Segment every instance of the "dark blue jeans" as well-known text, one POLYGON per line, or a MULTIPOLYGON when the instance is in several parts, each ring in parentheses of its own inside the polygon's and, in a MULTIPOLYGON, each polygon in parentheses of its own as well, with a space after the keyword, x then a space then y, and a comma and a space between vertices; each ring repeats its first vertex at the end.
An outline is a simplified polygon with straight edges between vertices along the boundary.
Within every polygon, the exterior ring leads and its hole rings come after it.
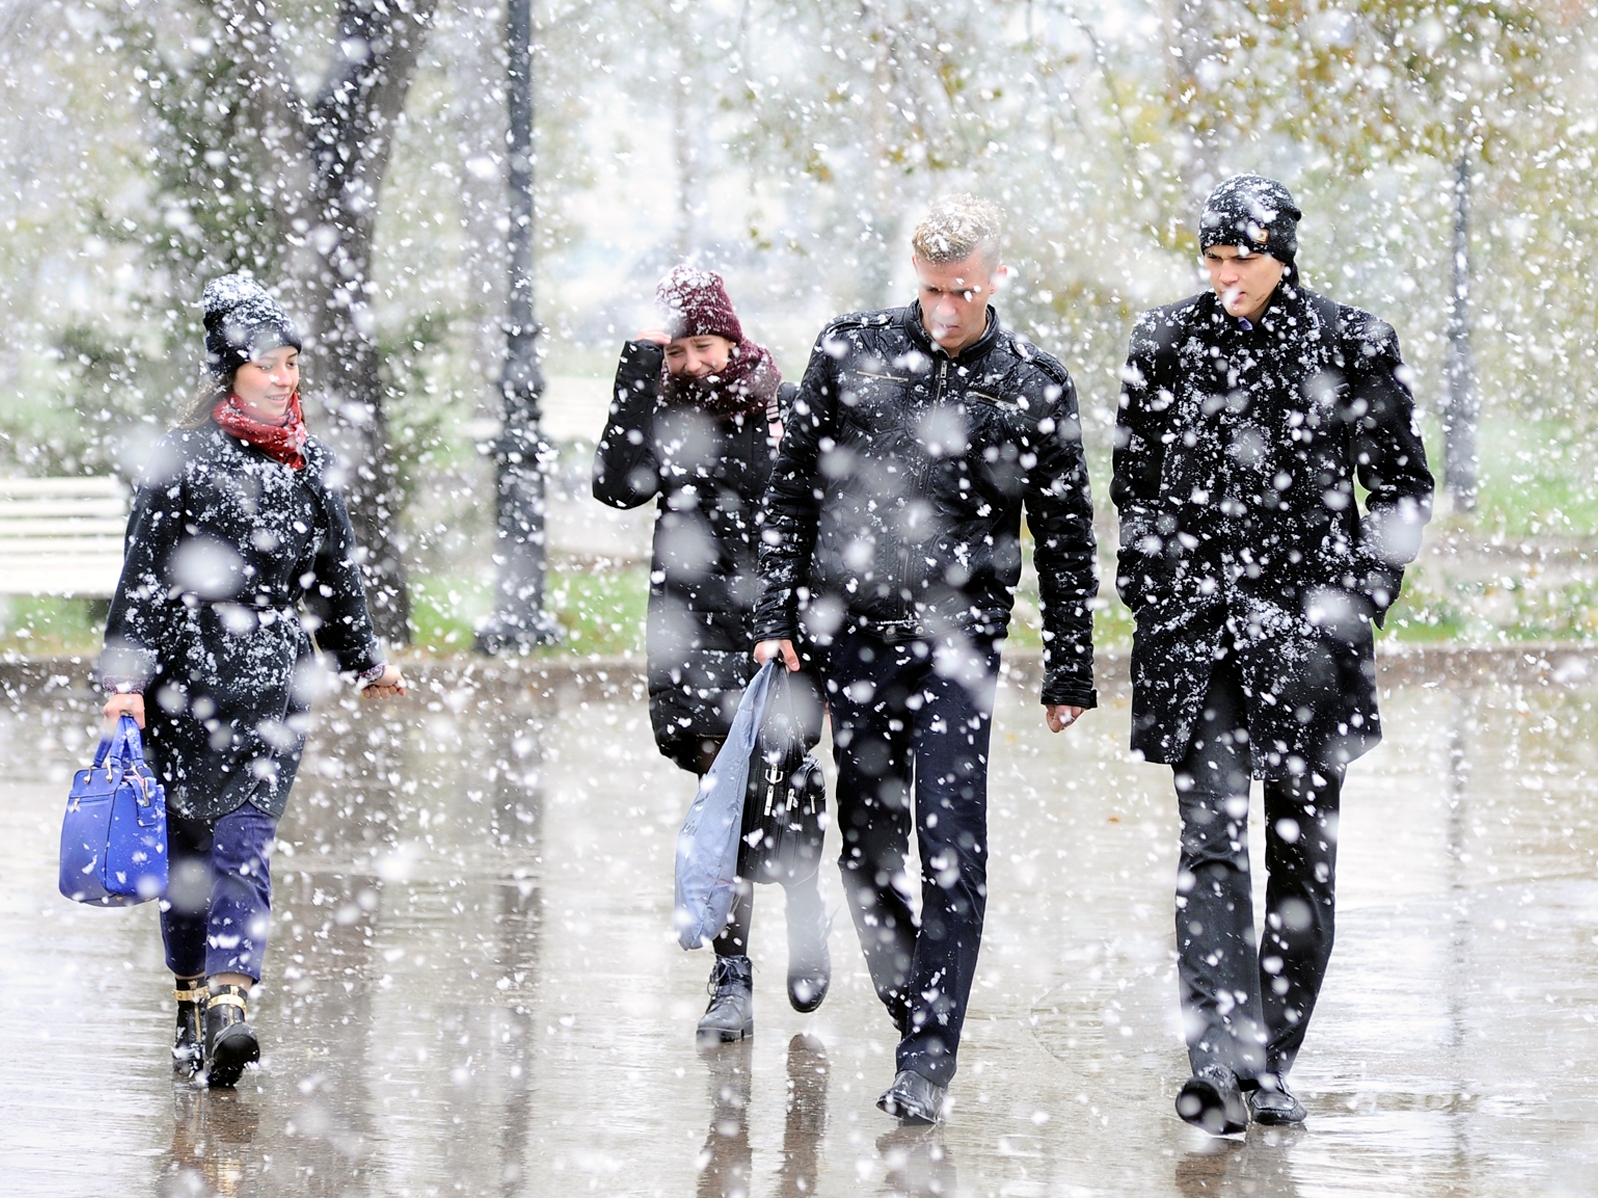
POLYGON ((268 940, 271 902, 269 855, 278 821, 248 803, 214 822, 176 818, 169 813, 168 826, 170 883, 161 905, 161 925, 169 969, 178 977, 240 973, 258 981, 268 940))
POLYGON ((868 631, 840 633, 828 655, 826 682, 838 775, 836 803, 843 846, 839 865, 875 990, 901 1032, 896 1064, 944 1085, 951 1079, 978 955, 986 902, 988 749, 999 654, 995 639, 959 637, 890 644, 868 631), (913 916, 905 865, 913 822, 922 864, 920 920, 913 916))
POLYGON ((1299 1051, 1322 984, 1333 945, 1337 826, 1342 768, 1321 766, 1304 776, 1267 779, 1263 784, 1267 884, 1263 947, 1256 942, 1248 841, 1249 794, 1252 765, 1241 682, 1230 654, 1216 665, 1198 729, 1175 779, 1183 831, 1176 901, 1176 927, 1185 1033, 1194 1072, 1211 1063, 1230 1067, 1248 1089, 1262 1073, 1285 1077, 1299 1051))

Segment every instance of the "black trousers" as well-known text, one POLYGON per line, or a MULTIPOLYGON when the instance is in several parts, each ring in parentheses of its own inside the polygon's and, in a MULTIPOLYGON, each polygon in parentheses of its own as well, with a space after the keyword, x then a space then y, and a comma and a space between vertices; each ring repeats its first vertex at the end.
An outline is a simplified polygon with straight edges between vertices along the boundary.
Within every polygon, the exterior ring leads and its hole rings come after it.
POLYGON ((841 875, 875 990, 901 1033, 896 1065, 946 1085, 955 1073, 957 1051, 979 951, 986 901, 988 751, 999 656, 995 640, 958 636, 891 644, 868 631, 841 633, 831 647, 825 672, 838 775, 836 806, 842 840, 841 875), (905 862, 913 825, 921 861, 919 920, 913 912, 905 862))
POLYGON ((1333 943, 1337 829, 1342 767, 1320 767, 1302 776, 1263 781, 1267 882, 1263 945, 1256 941, 1247 832, 1252 761, 1246 731, 1245 699, 1232 655, 1216 663, 1199 727, 1184 761, 1174 772, 1183 832, 1176 900, 1176 928, 1185 1034, 1193 1070, 1216 1063, 1233 1069, 1247 1089, 1263 1074, 1285 1077, 1299 1051, 1322 984, 1333 943))

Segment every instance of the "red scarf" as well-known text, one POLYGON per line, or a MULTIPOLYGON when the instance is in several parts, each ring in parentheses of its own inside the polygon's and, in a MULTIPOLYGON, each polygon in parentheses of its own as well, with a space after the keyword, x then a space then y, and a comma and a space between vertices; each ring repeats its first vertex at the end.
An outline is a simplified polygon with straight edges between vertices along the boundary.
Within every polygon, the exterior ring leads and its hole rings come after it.
POLYGON ((237 395, 232 393, 217 402, 212 411, 213 418, 224 431, 260 449, 273 459, 296 470, 304 468, 306 462, 302 452, 309 436, 305 426, 299 397, 296 391, 290 399, 283 423, 279 425, 263 423, 245 412, 237 395))

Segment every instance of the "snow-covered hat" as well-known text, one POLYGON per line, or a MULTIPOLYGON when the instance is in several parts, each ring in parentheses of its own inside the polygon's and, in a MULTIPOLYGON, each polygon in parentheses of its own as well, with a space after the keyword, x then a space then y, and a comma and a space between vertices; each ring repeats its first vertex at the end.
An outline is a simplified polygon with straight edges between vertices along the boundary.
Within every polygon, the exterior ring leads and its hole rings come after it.
POLYGON ((1200 219, 1199 236, 1201 251, 1216 245, 1231 245, 1266 254, 1292 266, 1298 248, 1296 225, 1303 215, 1284 184, 1255 174, 1241 174, 1228 179, 1215 188, 1208 198, 1200 219))
POLYGON ((721 277, 713 272, 680 265, 673 268, 657 285, 656 298, 669 335, 674 339, 697 336, 718 335, 738 344, 743 341, 743 332, 721 277))
POLYGON ((283 346, 303 348, 299 332, 285 311, 258 282, 246 275, 231 274, 214 279, 207 283, 202 294, 208 368, 217 378, 226 378, 246 362, 258 355, 283 346))

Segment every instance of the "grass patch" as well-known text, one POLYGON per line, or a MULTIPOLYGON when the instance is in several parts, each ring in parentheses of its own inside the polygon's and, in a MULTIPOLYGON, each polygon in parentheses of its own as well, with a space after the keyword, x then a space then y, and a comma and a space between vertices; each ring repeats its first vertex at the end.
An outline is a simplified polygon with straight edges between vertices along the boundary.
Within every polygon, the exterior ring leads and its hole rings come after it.
MULTIPOLYGON (((643 652, 648 585, 648 567, 640 565, 606 570, 555 567, 546 578, 546 601, 564 632, 560 643, 537 650, 539 656, 571 654, 621 656, 643 652)), ((445 655, 471 651, 476 626, 493 608, 493 582, 468 577, 436 577, 412 580, 412 647, 426 653, 445 655)))
MULTIPOLYGON (((556 567, 547 578, 547 599, 564 633, 561 643, 538 650, 539 655, 621 656, 643 652, 648 583, 648 568, 641 565, 603 571, 556 567)), ((95 655, 101 650, 107 602, 53 597, 0 597, 0 654, 16 656, 95 655)), ((431 655, 448 655, 471 652, 476 625, 492 610, 492 582, 460 576, 412 578, 412 650, 431 655)))
MULTIPOLYGON (((1497 417, 1484 421, 1478 430, 1479 477, 1477 510, 1472 516, 1456 516, 1450 523, 1464 535, 1581 538, 1598 536, 1598 434, 1563 421, 1497 417)), ((1440 489, 1443 483, 1444 465, 1440 432, 1428 429, 1428 454, 1440 489)))
POLYGON ((108 605, 107 600, 37 596, 0 596, 0 652, 6 655, 37 656, 97 654, 101 648, 108 605))

